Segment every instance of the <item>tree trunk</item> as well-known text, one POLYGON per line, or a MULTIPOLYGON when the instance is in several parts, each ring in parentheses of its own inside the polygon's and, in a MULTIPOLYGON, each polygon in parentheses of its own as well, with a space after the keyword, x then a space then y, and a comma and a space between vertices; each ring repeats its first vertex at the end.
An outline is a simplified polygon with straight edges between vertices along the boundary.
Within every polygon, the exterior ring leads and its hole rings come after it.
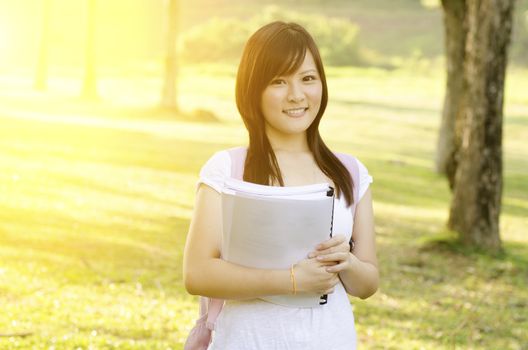
POLYGON ((35 89, 43 91, 47 88, 48 57, 49 41, 49 36, 51 9, 51 0, 44 0, 43 4, 42 21, 43 19, 42 27, 42 31, 40 39, 40 43, 38 57, 35 80, 34 85, 35 89))
POLYGON ((83 98, 93 99, 97 98, 96 73, 96 55, 95 38, 96 8, 96 0, 86 0, 87 8, 86 21, 87 19, 87 27, 85 53, 85 75, 81 94, 83 98))
POLYGON ((501 206, 502 184, 502 127, 504 82, 507 62, 507 51, 511 35, 513 6, 514 0, 467 0, 467 14, 468 32, 466 43, 464 74, 464 85, 465 93, 462 107, 462 140, 459 153, 459 163, 455 176, 455 184, 448 225, 460 234, 461 240, 468 244, 485 248, 492 251, 497 251, 501 249, 499 230, 499 217, 501 206))
POLYGON ((447 80, 443 111, 437 146, 436 163, 436 171, 447 176, 450 188, 453 189, 454 183, 454 175, 456 171, 457 163, 457 153, 460 142, 460 135, 455 134, 456 129, 455 124, 456 120, 461 120, 457 116, 460 112, 460 99, 463 94, 463 77, 465 50, 467 27, 465 22, 466 12, 466 0, 442 0, 442 4, 444 11, 445 44, 446 54, 447 80))
POLYGON ((168 22, 167 45, 165 68, 165 73, 161 104, 164 107, 173 109, 177 111, 179 107, 177 97, 178 58, 177 45, 178 36, 179 8, 178 0, 169 0, 169 4, 167 20, 168 22))

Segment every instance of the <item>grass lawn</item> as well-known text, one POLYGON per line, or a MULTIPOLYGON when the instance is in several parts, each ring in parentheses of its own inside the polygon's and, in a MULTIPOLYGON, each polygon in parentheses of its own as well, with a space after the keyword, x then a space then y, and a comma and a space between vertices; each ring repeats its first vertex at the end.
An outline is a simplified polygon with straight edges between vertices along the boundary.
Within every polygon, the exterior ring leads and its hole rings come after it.
MULTIPOLYGON (((233 102, 234 68, 222 66, 195 66, 182 70, 181 103, 187 113, 197 108, 213 111, 220 122, 196 122, 185 116, 175 118, 152 109, 115 103, 123 100, 150 103, 156 100, 161 82, 144 78, 127 81, 107 79, 99 84, 106 101, 99 104, 75 101, 69 85, 54 84, 47 95, 31 94, 22 81, 15 89, 12 80, 0 80, 0 349, 182 349, 182 344, 197 315, 197 298, 187 295, 181 282, 182 253, 194 201, 195 184, 200 167, 217 150, 246 143, 246 134, 233 102)), ((382 278, 379 293, 364 301, 353 299, 360 349, 528 349, 528 238, 525 233, 528 219, 528 70, 511 69, 507 83, 504 134, 504 190, 501 229, 505 253, 497 258, 464 249, 454 244, 445 228, 450 196, 445 179, 433 172, 434 151, 443 91, 444 72, 437 67, 417 65, 411 69, 388 71, 350 68, 328 68, 330 103, 320 128, 324 138, 334 150, 352 153, 362 160, 374 178, 373 189, 377 239, 382 278)))

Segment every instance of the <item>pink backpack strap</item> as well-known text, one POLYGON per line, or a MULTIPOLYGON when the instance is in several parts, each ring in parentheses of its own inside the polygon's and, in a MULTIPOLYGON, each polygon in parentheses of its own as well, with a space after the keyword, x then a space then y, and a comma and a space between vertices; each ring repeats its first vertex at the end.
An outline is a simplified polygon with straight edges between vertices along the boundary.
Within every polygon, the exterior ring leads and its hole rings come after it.
POLYGON ((239 180, 243 180, 243 176, 246 156, 247 154, 247 147, 236 147, 228 150, 231 160, 231 177, 239 180))
POLYGON ((359 194, 360 183, 359 168, 357 161, 353 156, 346 154, 334 152, 334 154, 345 166, 351 175, 353 180, 354 185, 353 190, 353 196, 354 202, 352 206, 352 210, 353 216, 355 215, 359 194))
MULTIPOLYGON (((351 207, 352 217, 355 218, 356 209, 359 199, 360 179, 359 172, 359 168, 357 160, 353 156, 341 153, 334 152, 334 154, 345 166, 351 175, 353 182, 353 196, 354 202, 351 207)), ((350 250, 352 251, 354 247, 354 241, 352 236, 349 243, 350 245, 350 250)))
POLYGON ((204 297, 200 297, 200 316, 195 325, 191 330, 184 345, 184 350, 206 350, 211 342, 212 336, 216 320, 223 306, 223 300, 204 297))
POLYGON ((224 303, 224 300, 220 299, 212 298, 207 298, 209 299, 209 303, 208 314, 206 325, 208 329, 213 330, 214 330, 215 326, 216 320, 223 307, 224 303))

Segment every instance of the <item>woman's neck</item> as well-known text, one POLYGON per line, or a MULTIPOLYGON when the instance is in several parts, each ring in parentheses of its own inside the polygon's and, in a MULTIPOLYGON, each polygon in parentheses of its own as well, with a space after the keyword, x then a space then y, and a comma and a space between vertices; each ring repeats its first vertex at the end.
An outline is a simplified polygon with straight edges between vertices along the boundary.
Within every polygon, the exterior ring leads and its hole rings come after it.
POLYGON ((308 144, 305 133, 293 135, 281 135, 274 133, 268 133, 268 138, 272 148, 274 152, 293 153, 311 153, 308 144))

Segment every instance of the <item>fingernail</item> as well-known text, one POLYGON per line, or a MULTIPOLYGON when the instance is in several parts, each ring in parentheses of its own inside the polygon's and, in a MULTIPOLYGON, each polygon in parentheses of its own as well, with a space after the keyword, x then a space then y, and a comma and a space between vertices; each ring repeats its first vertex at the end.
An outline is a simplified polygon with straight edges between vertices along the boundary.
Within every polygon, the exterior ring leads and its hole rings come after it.
POLYGON ((318 256, 317 259, 317 260, 321 260, 324 258, 322 256, 318 256))

